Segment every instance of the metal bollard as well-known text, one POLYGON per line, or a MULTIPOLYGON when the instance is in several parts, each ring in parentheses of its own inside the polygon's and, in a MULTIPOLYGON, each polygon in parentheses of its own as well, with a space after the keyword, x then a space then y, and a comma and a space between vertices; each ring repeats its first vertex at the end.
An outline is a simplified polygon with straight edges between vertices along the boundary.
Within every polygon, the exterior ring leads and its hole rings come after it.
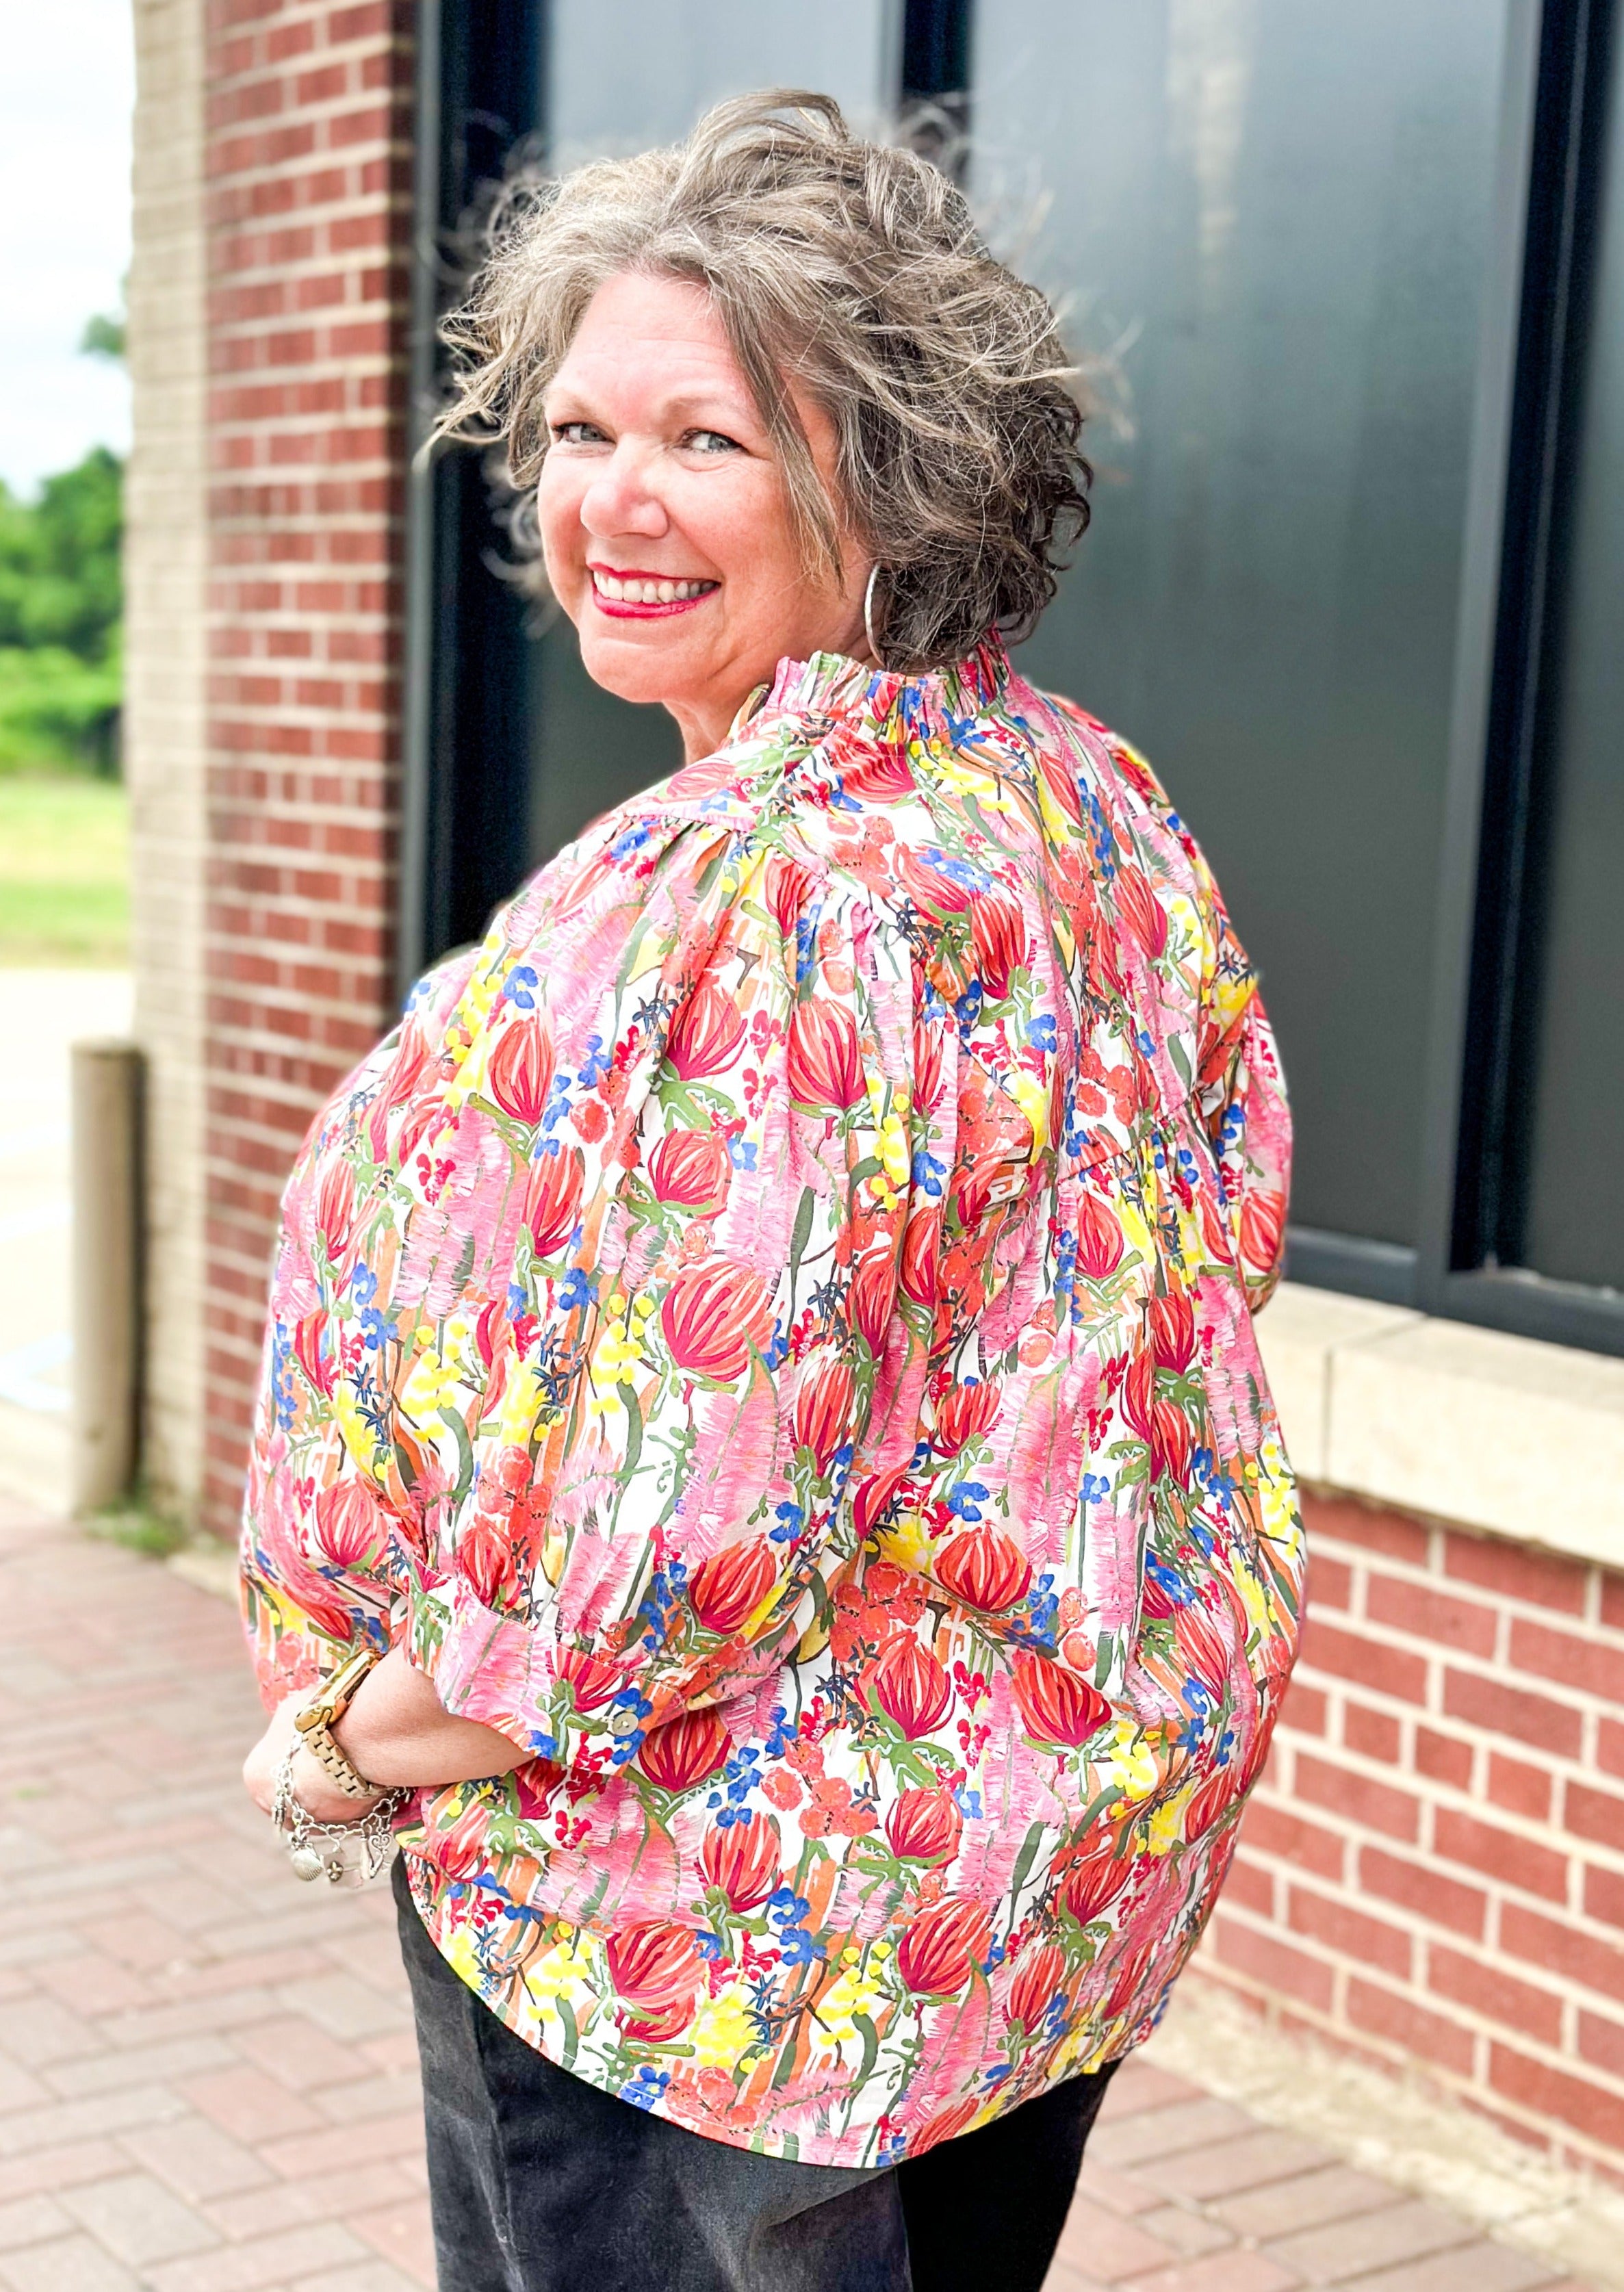
POLYGON ((129 1491, 139 1467, 141 1370, 141 1054, 135 1045, 121 1039, 76 1042, 71 1050, 72 1191, 72 1392, 70 1497, 75 1513, 89 1513, 112 1504, 129 1491))

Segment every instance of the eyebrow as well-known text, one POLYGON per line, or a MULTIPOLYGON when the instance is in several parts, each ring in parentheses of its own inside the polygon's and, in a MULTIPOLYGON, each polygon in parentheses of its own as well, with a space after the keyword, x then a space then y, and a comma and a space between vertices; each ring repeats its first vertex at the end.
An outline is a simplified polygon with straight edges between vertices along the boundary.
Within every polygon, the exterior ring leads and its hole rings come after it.
MULTIPOLYGON (((682 392, 660 402, 659 413, 666 417, 699 414, 721 415, 731 423, 742 416, 762 427, 761 418, 747 391, 735 399, 715 391, 682 392)), ((585 404, 590 393, 555 376, 543 393, 543 407, 550 412, 555 391, 585 404)))

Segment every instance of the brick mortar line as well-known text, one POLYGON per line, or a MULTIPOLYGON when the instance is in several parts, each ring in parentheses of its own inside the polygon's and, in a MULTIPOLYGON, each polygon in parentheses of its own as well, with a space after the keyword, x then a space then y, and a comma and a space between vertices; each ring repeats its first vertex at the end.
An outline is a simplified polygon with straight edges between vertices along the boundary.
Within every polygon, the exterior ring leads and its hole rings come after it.
MULTIPOLYGON (((1375 2033, 1360 2030, 1299 1999, 1286 2001, 1253 1977, 1219 1961, 1200 1961, 1198 1978, 1244 1996, 1261 2010, 1266 2026, 1273 2014, 1283 2016, 1288 2025, 1302 2027, 1323 2040, 1331 2052, 1369 2061, 1373 2056, 1402 2074, 1417 2069, 1416 2058, 1402 2046, 1375 2033)), ((1522 2125, 1536 2140, 1532 2152, 1538 2156, 1539 2146, 1566 2148, 1604 2169, 1609 2186, 1617 2185, 1618 2151, 1591 2139, 1566 2120, 1539 2113, 1483 2081, 1428 2061, 1419 2064, 1425 2081, 1477 2111, 1485 2110, 1522 2125)))
MULTIPOLYGON (((1480 1656, 1464 1649, 1446 1648, 1435 1640, 1423 1642, 1379 1635, 1390 1627, 1364 1624, 1360 1634, 1370 1645, 1421 1659, 1431 1672, 1451 1668, 1500 1687, 1524 1685, 1581 1715, 1617 1716, 1620 1707, 1617 1701, 1596 1691, 1573 1686, 1547 1674, 1526 1670, 1491 1656, 1480 1656)), ((1342 1673, 1325 1670, 1313 1662, 1311 1652, 1305 1655, 1298 1667, 1298 1676, 1323 1689, 1329 1681, 1339 1693, 1357 1692, 1385 1710, 1391 1707, 1444 1721, 1451 1715, 1431 1699, 1424 1706, 1371 1683, 1368 1685, 1342 1673)), ((1428 1678, 1428 1689, 1440 1683, 1428 1678)))
MULTIPOLYGON (((1358 1575, 1379 1574, 1405 1581, 1419 1588, 1443 1589, 1470 1603, 1516 1613, 1519 1617, 1556 1627, 1599 1629, 1624 1641, 1624 1628, 1611 1626, 1604 1619, 1490 1587, 1449 1571, 1443 1545, 1450 1536, 1458 1536, 1476 1545, 1517 1550, 1517 1540, 1489 1532, 1475 1533, 1465 1524, 1435 1523, 1426 1530, 1439 1546, 1437 1556, 1419 1564, 1339 1538, 1334 1528, 1310 1525, 1311 1550, 1322 1552, 1358 1575)), ((1553 1553, 1547 1556, 1568 1566, 1588 1586, 1610 1577, 1624 1580, 1624 1570, 1553 1553)))
MULTIPOLYGON (((1375 1844, 1392 1852, 1407 1843, 1434 1863, 1447 1864, 1448 1868, 1474 1869, 1474 1866, 1457 1863, 1434 1846, 1398 1840, 1393 1835, 1364 1822, 1354 1812, 1344 1811, 1336 1815, 1332 1836, 1338 1832, 1360 1843, 1375 1844)), ((1588 1839, 1581 1840, 1570 1831, 1561 1835, 1570 1844, 1563 1859, 1571 1863, 1624 1874, 1624 1850, 1611 1848, 1588 1839)), ((1299 1803, 1294 1788, 1289 1794, 1281 1784, 1264 1793, 1260 1790, 1260 1803, 1296 1815, 1299 1803)), ((1513 1827, 1528 1820, 1512 1815, 1503 1823, 1484 1825, 1531 1844, 1547 1846, 1547 1839, 1513 1827)), ((1463 1807, 1451 1804, 1443 1810, 1451 1812, 1462 1812, 1480 1820, 1483 1811, 1482 1802, 1470 1802, 1463 1807)), ((1419 1809, 1434 1809, 1440 1802, 1417 1793, 1409 1795, 1419 1809)), ((1515 1882, 1495 1879, 1494 1884, 1511 1885, 1515 1882)), ((1539 1901, 1548 1903, 1550 1897, 1539 1897, 1539 1901)), ((1475 1870, 1481 1880, 1485 1874, 1475 1870)))
MULTIPOLYGON (((1337 1908, 1351 1908, 1388 1931, 1428 1945, 1436 1942, 1471 1957, 1487 1970, 1512 1973, 1562 2003, 1572 2002, 1575 1989, 1599 2002, 1607 2015, 1624 2028, 1624 1998, 1592 1987, 1581 1975, 1555 1974, 1539 1960, 1521 1957, 1502 1943, 1475 1939, 1460 1929, 1445 1926, 1419 1909, 1399 1915, 1400 1907, 1383 1896, 1363 1892, 1353 1880, 1331 1880, 1260 1850, 1244 1849, 1248 1868, 1263 1868, 1274 1882, 1337 1908)), ((1313 1939, 1277 1912, 1270 1913, 1270 1923, 1281 1935, 1306 1941, 1313 1939)), ((1600 1927, 1592 1937, 1604 1946, 1617 1947, 1617 1930, 1600 1927)), ((1345 1963, 1370 1964, 1345 1953, 1337 1953, 1345 1963)), ((1555 1905, 1544 1904, 1547 1915, 1555 1917, 1555 1905)), ((1230 1909, 1244 1909, 1246 1905, 1235 1902, 1230 1909)), ((1457 2006, 1457 2010, 1469 2013, 1478 2009, 1457 2006)), ((1321 1945, 1335 1952, 1336 1945, 1321 1945)))
MULTIPOLYGON (((1330 1735, 1314 1735, 1306 1729, 1291 1725, 1289 1702, 1278 1730, 1282 1746, 1302 1748, 1375 1782, 1425 1798, 1450 1795, 1476 1806, 1491 1806, 1517 1822, 1535 1822, 1535 1815, 1525 1815, 1476 1790, 1465 1790, 1443 1776, 1433 1776, 1411 1761, 1399 1766, 1330 1735)), ((1573 1758, 1565 1751, 1533 1751, 1515 1735, 1496 1735, 1448 1712, 1430 1712, 1406 1702, 1391 1710, 1387 1703, 1361 1703, 1361 1710, 1372 1710, 1386 1719, 1406 1719, 1466 1748, 1483 1748, 1494 1756, 1498 1742, 1515 1745, 1521 1762, 1551 1774, 1554 1783, 1578 1783, 1589 1788, 1597 1780, 1624 1787, 1624 1780, 1598 1765, 1593 1755, 1573 1758)), ((1553 1828, 1568 1836, 1563 1824, 1552 1823, 1553 1828)))
MULTIPOLYGON (((1532 2035, 1503 2023, 1479 2027, 1475 2011, 1446 1996, 1397 1976, 1380 1966, 1326 1944, 1316 1935, 1262 1917, 1239 1901, 1225 1901, 1224 1917, 1260 1940, 1287 1943, 1329 1972, 1352 1975, 1402 2002, 1436 2014, 1440 2019, 1455 2021, 1466 2034, 1488 2036, 1502 2045, 1515 2038, 1512 2049, 1539 2059, 1540 2065, 1594 2086, 1612 2097, 1624 2101, 1624 2076, 1600 2067, 1579 2056, 1563 2054, 1532 2035), (1474 2016, 1473 2025, 1467 2030, 1459 2016, 1474 2016)), ((1301 2001, 1292 1999, 1290 2007, 1296 2011, 1301 2001)))

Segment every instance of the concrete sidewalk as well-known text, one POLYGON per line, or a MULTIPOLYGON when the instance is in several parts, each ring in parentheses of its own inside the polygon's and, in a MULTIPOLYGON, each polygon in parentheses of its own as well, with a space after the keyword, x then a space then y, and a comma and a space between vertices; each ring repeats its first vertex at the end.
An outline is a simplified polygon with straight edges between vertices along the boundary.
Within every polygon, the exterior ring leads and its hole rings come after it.
MULTIPOLYGON (((336 1897, 299 1887, 237 1779, 258 1714, 230 1609, 167 1569, 75 1532, 0 1497, 0 2285, 18 2292, 402 2292, 432 2284, 415 2056, 386 1893, 336 1897)), ((1355 2285, 1363 2292, 1588 2292, 1574 2278, 1243 2111, 1157 2067, 1152 2046, 1119 2077, 1094 2142, 1049 2292, 1289 2292, 1297 2286, 1355 2285)))

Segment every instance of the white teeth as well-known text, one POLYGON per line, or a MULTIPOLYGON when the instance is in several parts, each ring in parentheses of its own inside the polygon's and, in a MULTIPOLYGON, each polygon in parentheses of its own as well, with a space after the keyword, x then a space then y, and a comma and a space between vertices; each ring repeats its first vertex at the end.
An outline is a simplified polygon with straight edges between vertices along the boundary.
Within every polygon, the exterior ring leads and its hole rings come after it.
POLYGON ((594 567, 591 574, 598 593, 609 601, 649 604, 685 601, 706 593, 718 585, 708 580, 628 579, 594 567))

